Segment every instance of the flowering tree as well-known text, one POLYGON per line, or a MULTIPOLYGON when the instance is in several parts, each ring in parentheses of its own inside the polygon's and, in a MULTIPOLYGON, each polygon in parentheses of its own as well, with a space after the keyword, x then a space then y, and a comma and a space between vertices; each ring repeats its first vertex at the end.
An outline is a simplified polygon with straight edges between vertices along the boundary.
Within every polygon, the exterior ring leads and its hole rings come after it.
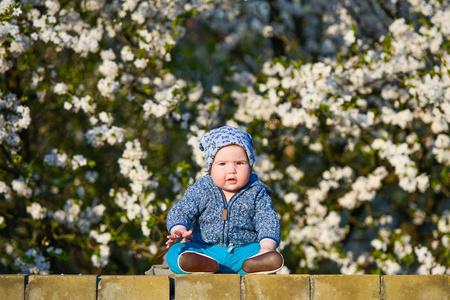
POLYGON ((227 124, 243 128, 253 135, 257 158, 254 172, 274 190, 273 202, 282 222, 283 243, 279 246, 286 259, 285 273, 309 273, 450 274, 450 137, 450 25, 450 6, 444 1, 401 0, 339 1, 308 0, 230 1, 103 0, 63 1, 0 1, 0 143, 0 251, 2 273, 110 273, 139 274, 163 258, 166 212, 194 180, 203 174, 204 161, 197 142, 208 129, 227 124))

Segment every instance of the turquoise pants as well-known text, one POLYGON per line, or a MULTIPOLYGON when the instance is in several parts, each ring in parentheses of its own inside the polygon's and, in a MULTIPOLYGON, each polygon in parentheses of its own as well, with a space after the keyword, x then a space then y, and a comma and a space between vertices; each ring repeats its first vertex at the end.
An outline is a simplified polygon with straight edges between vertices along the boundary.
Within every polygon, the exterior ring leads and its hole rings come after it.
POLYGON ((171 270, 177 274, 188 274, 180 269, 178 263, 178 258, 183 252, 190 251, 200 253, 208 256, 216 260, 219 264, 219 269, 217 273, 237 273, 243 275, 247 274, 242 269, 242 264, 245 260, 259 252, 260 248, 259 243, 255 243, 242 247, 219 247, 221 246, 203 244, 195 242, 188 242, 184 243, 178 243, 170 247, 167 256, 167 261, 171 270))

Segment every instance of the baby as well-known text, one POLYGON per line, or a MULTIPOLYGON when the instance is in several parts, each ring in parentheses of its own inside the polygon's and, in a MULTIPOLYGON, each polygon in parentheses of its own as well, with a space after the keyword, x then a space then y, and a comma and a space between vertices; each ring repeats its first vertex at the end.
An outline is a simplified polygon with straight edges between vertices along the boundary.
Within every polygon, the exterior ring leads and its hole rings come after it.
POLYGON ((200 139, 200 149, 205 152, 205 159, 209 173, 201 178, 187 189, 183 197, 169 212, 167 218, 168 240, 166 244, 169 249, 167 259, 170 269, 176 274, 199 273, 267 274, 276 272, 281 269, 284 263, 283 257, 276 249, 280 242, 281 235, 279 221, 270 197, 273 191, 252 173, 254 160, 252 137, 245 131, 229 126, 226 126, 209 131, 200 139), (181 238, 183 243, 177 243, 181 238))

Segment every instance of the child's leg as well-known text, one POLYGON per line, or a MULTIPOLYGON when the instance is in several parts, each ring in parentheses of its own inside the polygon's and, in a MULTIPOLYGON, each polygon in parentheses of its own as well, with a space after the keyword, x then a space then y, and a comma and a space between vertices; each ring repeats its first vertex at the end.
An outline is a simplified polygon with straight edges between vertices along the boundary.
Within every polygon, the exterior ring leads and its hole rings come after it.
MULTIPOLYGON (((243 275, 248 274, 242 269, 244 261, 259 253, 260 249, 259 242, 242 247, 230 248, 211 245, 207 245, 194 242, 187 242, 173 245, 169 250, 167 255, 167 259, 170 269, 177 274, 186 274, 200 272, 206 272, 195 266, 195 257, 189 257, 185 262, 192 267, 192 271, 188 272, 182 270, 180 266, 180 260, 179 259, 182 254, 188 252, 193 252, 203 255, 198 259, 203 259, 205 256, 213 260, 219 264, 217 273, 237 273, 243 275)), ((250 272, 259 273, 267 269, 271 270, 272 258, 266 261, 265 257, 261 257, 259 260, 250 264, 252 271, 250 272), (263 269, 259 270, 260 265, 263 269)), ((275 261, 275 264, 282 266, 282 256, 275 258, 277 259, 281 259, 281 262, 275 261)))
POLYGON ((226 263, 226 265, 230 268, 235 272, 241 275, 245 275, 246 274, 242 269, 242 265, 244 261, 254 255, 258 254, 260 247, 259 243, 255 243, 242 247, 237 247, 232 249, 227 256, 226 263))
POLYGON ((281 254, 275 251, 270 251, 263 254, 259 255, 260 247, 259 243, 255 243, 247 246, 243 247, 234 248, 232 252, 227 257, 227 265, 240 275, 244 275, 248 272, 252 274, 267 274, 274 273, 282 267, 284 263, 283 258, 281 254), (243 265, 247 268, 247 272, 243 270, 243 265))
POLYGON ((192 252, 201 254, 210 258, 214 260, 217 260, 215 253, 211 248, 215 247, 210 245, 206 245, 194 242, 188 242, 184 243, 178 243, 170 247, 166 258, 170 268, 174 273, 179 274, 190 274, 184 271, 180 268, 179 261, 180 255, 186 252, 192 252))
POLYGON ((274 274, 282 268, 284 264, 284 259, 282 255, 277 251, 266 251, 268 252, 259 253, 245 260, 242 265, 242 270, 248 274, 274 274))

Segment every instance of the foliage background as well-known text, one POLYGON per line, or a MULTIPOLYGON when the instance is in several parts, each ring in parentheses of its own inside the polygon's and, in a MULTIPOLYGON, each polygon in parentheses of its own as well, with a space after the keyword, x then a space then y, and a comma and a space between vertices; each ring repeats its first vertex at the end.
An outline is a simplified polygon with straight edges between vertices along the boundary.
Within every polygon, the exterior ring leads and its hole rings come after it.
POLYGON ((279 248, 285 257, 283 273, 400 274, 450 274, 450 131, 450 5, 444 0, 406 0, 330 1, 316 0, 216 1, 59 0, 2 0, 0 10, 0 273, 58 274, 63 273, 110 274, 140 274, 163 259, 167 210, 182 196, 184 190, 206 171, 197 140, 209 129, 228 124, 248 130, 254 138, 256 157, 255 173, 274 190, 273 203, 281 219, 283 240, 279 248))

